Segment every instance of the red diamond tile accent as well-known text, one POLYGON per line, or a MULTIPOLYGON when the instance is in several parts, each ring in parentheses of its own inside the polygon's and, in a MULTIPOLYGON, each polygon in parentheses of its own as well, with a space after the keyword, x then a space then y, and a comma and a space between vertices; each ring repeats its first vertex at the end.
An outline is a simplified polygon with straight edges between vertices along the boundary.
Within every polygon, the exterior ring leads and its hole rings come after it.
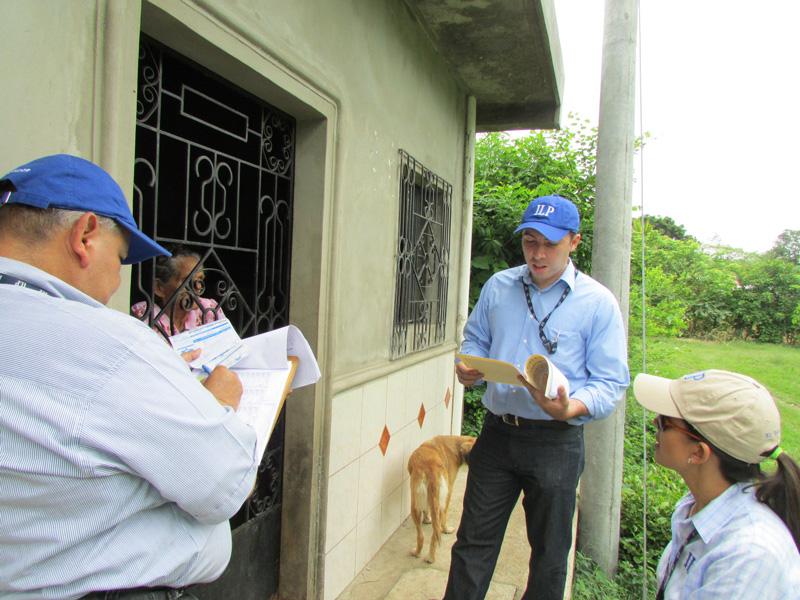
POLYGON ((444 401, 446 408, 449 408, 449 405, 451 397, 451 392, 449 388, 448 388, 446 392, 445 398, 444 401))
POLYGON ((385 455, 391 436, 389 432, 388 427, 385 426, 379 444, 381 450, 383 455, 385 455))
POLYGON ((423 424, 425 417, 426 413, 424 405, 422 402, 418 416, 418 420, 420 428, 424 425, 423 424))

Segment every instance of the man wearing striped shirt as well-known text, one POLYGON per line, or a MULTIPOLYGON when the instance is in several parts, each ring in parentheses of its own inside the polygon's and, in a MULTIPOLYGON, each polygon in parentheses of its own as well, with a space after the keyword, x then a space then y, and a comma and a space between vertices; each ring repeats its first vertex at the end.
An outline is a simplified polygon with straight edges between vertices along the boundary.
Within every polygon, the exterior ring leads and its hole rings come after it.
POLYGON ((39 159, 10 172, 0 182, 0 357, 0 543, 0 599, 166 598, 192 597, 182 588, 217 578, 226 567, 232 553, 229 520, 252 491, 258 464, 255 433, 235 415, 242 389, 237 376, 220 366, 202 383, 191 374, 184 361, 142 322, 104 306, 119 286, 121 264, 133 264, 167 252, 138 230, 119 186, 101 168, 75 156, 57 155, 39 159))

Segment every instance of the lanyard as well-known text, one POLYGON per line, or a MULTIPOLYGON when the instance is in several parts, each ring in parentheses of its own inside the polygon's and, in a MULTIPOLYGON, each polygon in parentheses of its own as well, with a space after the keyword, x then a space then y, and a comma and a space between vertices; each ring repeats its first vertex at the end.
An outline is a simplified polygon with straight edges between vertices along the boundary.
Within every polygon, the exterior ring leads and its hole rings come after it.
POLYGON ((36 285, 17 278, 6 274, 0 273, 0 284, 12 285, 29 289, 43 293, 49 296, 56 297, 49 292, 36 285))
MULTIPOLYGON (((529 310, 533 318, 539 322, 539 336, 545 348, 551 355, 555 353, 557 349, 560 330, 553 341, 548 340, 544 333, 544 329, 545 325, 553 313, 564 301, 571 291, 571 288, 567 285, 556 305, 541 321, 537 318, 533 307, 528 287, 523 278, 521 281, 526 298, 529 310)), ((575 270, 576 279, 578 273, 577 268, 575 270)))
POLYGON ((685 548, 697 535, 697 530, 693 528, 692 530, 675 554, 674 558, 667 567, 664 577, 660 585, 656 596, 656 600, 664 600, 666 586, 677 565, 679 559, 685 548))

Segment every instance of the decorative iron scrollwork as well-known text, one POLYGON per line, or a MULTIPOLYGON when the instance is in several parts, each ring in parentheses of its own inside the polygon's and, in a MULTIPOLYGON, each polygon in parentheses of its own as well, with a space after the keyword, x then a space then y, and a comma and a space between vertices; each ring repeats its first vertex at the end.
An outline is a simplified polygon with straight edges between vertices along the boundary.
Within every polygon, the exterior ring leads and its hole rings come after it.
POLYGON ((207 156, 200 156, 195 163, 194 172, 201 181, 201 187, 200 208, 194 212, 193 223, 196 233, 201 236, 206 236, 213 231, 215 236, 222 240, 227 239, 231 232, 231 222, 229 218, 222 219, 226 212, 227 197, 234 180, 230 165, 224 162, 216 164, 207 156), (198 218, 202 215, 209 224, 204 228, 198 227, 198 218), (224 232, 218 227, 222 220, 228 225, 224 232), (209 169, 205 175, 201 174, 205 166, 209 169))
MULTIPOLYGON (((131 301, 145 303, 141 318, 165 337, 177 333, 170 317, 177 310, 200 310, 201 321, 227 317, 242 338, 289 324, 289 309, 295 134, 295 120, 142 34, 140 49, 134 189, 134 214, 141 230, 161 244, 181 244, 197 252, 198 262, 172 296, 158 301, 154 293, 155 261, 148 261, 134 267, 131 301), (205 278, 196 277, 201 270, 205 278)), ((259 470, 258 485, 233 524, 240 524, 280 507, 284 429, 282 416, 275 428, 259 470)))
POLYGON ((395 358, 443 342, 445 334, 449 264, 450 215, 452 196, 452 186, 420 163, 402 149, 400 155, 400 222, 397 252, 397 273, 395 297, 395 311, 391 355, 395 358))

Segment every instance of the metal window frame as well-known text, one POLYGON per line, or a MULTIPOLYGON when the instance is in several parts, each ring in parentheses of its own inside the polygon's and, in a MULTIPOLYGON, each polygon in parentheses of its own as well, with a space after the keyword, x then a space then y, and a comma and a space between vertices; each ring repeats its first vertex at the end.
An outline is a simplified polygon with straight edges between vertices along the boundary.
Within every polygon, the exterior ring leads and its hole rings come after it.
POLYGON ((445 339, 449 277, 450 237, 453 186, 402 149, 400 153, 400 201, 396 281, 392 343, 392 358, 395 359, 443 343, 445 339))

